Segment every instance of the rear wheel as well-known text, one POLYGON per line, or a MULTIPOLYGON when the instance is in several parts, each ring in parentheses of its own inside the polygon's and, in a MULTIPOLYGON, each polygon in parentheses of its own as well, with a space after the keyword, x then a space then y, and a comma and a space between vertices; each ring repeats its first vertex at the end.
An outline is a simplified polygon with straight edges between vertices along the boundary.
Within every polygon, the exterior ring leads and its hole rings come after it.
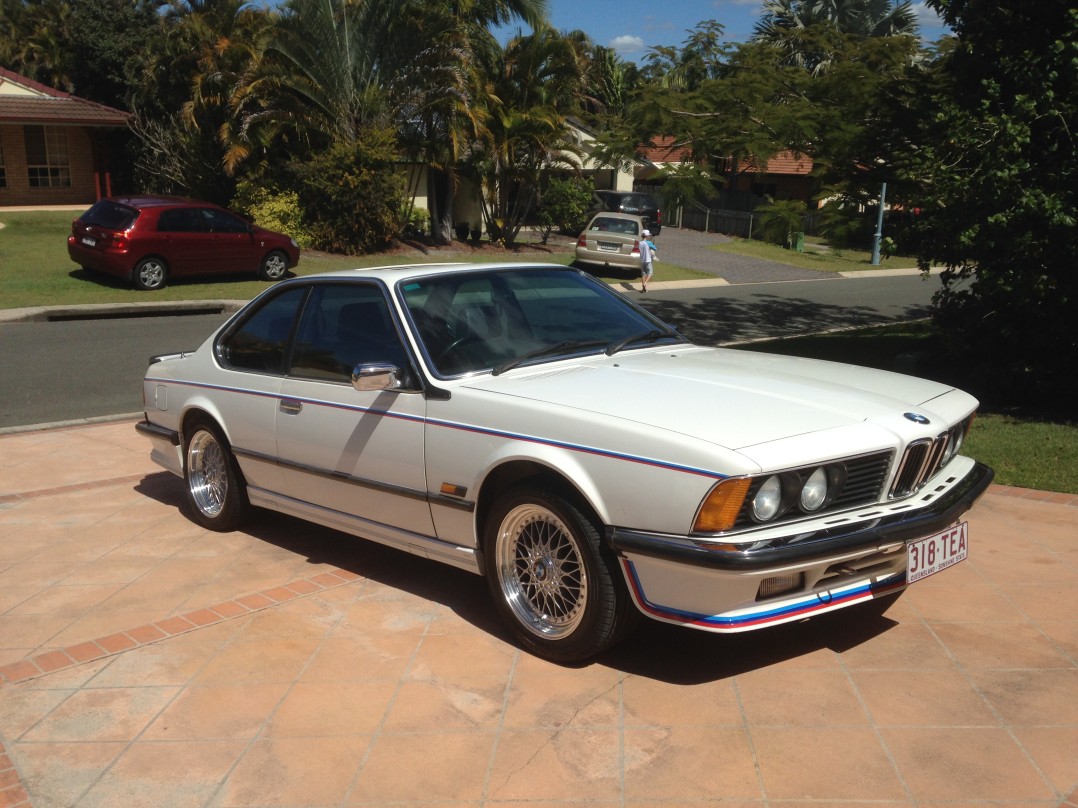
POLYGON ((272 281, 277 281, 284 277, 288 268, 288 263, 287 258, 283 252, 275 250, 266 256, 261 263, 259 274, 263 280, 272 281))
POLYGON ((227 441, 218 427, 207 419, 201 418, 190 425, 184 453, 184 472, 188 501, 194 513, 195 521, 204 527, 217 531, 230 531, 239 526, 247 516, 250 507, 242 474, 227 441))
POLYGON ((571 662, 591 657, 616 643, 635 622, 636 613, 615 560, 601 542, 601 524, 583 508, 558 495, 535 488, 520 488, 509 492, 496 505, 487 526, 485 546, 489 556, 488 582, 499 612, 524 647, 539 656, 558 662, 571 662))
POLYGON ((133 277, 134 284, 137 288, 148 291, 162 288, 166 285, 167 275, 167 266, 162 259, 155 257, 141 259, 134 268, 133 277))

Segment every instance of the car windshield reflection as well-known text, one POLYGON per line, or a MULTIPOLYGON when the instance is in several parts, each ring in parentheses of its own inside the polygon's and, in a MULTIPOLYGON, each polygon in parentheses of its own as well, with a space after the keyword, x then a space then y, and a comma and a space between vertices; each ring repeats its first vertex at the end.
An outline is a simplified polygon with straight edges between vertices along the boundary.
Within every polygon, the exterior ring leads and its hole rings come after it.
POLYGON ((591 276, 570 269, 524 268, 486 272, 458 273, 420 278, 401 284, 401 294, 425 356, 435 373, 445 378, 498 369, 499 373, 521 365, 607 350, 611 346, 650 345, 662 339, 681 340, 680 335, 591 276))

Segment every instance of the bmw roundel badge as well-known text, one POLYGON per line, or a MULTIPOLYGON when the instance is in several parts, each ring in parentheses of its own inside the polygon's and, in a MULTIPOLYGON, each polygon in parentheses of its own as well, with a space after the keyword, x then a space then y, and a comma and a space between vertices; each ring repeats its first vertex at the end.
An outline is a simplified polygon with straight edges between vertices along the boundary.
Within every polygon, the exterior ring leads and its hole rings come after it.
POLYGON ((930 419, 925 416, 918 413, 908 412, 904 413, 905 418, 917 424, 926 425, 930 423, 930 419))

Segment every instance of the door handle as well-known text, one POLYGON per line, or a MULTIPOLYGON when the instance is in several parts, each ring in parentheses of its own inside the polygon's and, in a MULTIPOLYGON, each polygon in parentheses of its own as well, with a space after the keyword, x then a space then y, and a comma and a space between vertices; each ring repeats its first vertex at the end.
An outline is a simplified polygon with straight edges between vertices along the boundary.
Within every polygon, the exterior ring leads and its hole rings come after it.
POLYGON ((279 405, 280 411, 285 413, 294 415, 299 413, 302 409, 302 402, 292 399, 281 399, 279 405))

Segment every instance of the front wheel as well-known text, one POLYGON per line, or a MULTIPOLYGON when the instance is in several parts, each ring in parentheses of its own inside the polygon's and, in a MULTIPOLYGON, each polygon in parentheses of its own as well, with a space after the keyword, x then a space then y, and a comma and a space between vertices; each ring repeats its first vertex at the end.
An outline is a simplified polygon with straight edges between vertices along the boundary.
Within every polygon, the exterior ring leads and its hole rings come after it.
POLYGON ((133 283, 139 289, 149 291, 160 289, 166 285, 167 273, 167 266, 162 259, 155 257, 141 259, 135 267, 133 273, 133 283))
POLYGON ((188 502, 193 510, 195 521, 204 527, 217 531, 230 531, 239 526, 245 518, 250 507, 242 474, 227 441, 217 426, 206 419, 200 419, 192 424, 185 448, 184 476, 186 484, 188 502))
POLYGON ((615 561, 601 543, 601 528, 598 520, 573 503, 557 495, 534 488, 512 490, 496 504, 487 526, 485 546, 489 555, 488 582, 500 614, 523 646, 540 657, 559 662, 572 662, 588 658, 615 644, 632 626, 636 613, 615 561))
POLYGON ((282 279, 285 275, 288 269, 288 264, 286 256, 283 252, 275 250, 267 255, 263 260, 260 267, 259 275, 263 280, 270 281, 276 281, 282 279))

